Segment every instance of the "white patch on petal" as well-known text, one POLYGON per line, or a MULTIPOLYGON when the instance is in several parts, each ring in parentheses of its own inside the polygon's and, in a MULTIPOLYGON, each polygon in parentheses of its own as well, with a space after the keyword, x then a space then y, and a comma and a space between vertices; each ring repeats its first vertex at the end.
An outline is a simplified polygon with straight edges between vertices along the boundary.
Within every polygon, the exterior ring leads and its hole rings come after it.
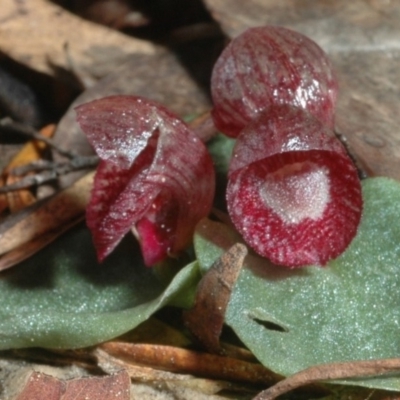
POLYGON ((285 222, 289 224, 297 224, 308 218, 313 220, 317 220, 321 218, 330 200, 330 183, 328 175, 328 170, 310 162, 303 162, 288 165, 267 176, 261 188, 261 196, 266 205, 276 213, 285 222))

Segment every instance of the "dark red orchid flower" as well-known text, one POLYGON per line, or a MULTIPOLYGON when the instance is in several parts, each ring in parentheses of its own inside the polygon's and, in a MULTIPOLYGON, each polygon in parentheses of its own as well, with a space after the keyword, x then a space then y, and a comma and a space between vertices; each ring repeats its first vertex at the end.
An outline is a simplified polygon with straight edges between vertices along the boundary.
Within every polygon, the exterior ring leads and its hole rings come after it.
POLYGON ((227 193, 228 210, 234 224, 246 241, 257 253, 270 259, 277 264, 293 267, 309 265, 323 265, 343 252, 356 234, 362 211, 362 193, 357 171, 343 146, 330 129, 304 110, 287 105, 271 106, 261 114, 243 130, 237 139, 230 166, 227 193))
POLYGON ((127 232, 132 229, 140 241, 145 264, 152 265, 162 260, 168 255, 177 254, 186 248, 191 241, 195 224, 209 213, 213 201, 215 180, 213 164, 205 146, 189 127, 174 114, 161 105, 143 98, 131 96, 111 96, 76 107, 78 122, 101 160, 96 173, 90 202, 87 208, 87 223, 92 232, 99 260, 104 259, 116 246, 127 232))

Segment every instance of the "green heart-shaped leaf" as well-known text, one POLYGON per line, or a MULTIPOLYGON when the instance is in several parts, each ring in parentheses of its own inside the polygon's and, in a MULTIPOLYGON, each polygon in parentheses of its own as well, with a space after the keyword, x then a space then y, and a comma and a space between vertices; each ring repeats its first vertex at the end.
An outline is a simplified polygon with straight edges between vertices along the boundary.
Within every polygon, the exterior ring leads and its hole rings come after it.
MULTIPOLYGON (((244 268, 236 285, 226 315, 226 321, 261 362, 276 372, 285 375, 290 375, 309 366, 328 362, 400 357, 400 183, 384 178, 374 178, 363 181, 364 211, 362 221, 357 235, 346 252, 323 268, 314 267, 292 270, 272 265, 268 260, 252 255, 247 257, 244 268)), ((195 240, 196 252, 201 268, 205 269, 235 242, 241 240, 233 230, 225 225, 207 220, 199 224, 195 240)), ((377 388, 400 390, 400 374, 385 378, 347 380, 348 383, 377 388)))
POLYGON ((28 260, 0 275, 0 349, 28 347, 73 348, 88 346, 116 337, 135 327, 164 305, 172 302, 177 305, 184 304, 186 289, 191 293, 199 277, 197 263, 190 264, 179 272, 167 287, 158 280, 152 268, 146 268, 143 264, 138 246, 131 239, 126 238, 116 251, 102 264, 98 264, 90 233, 82 226, 65 235, 53 244, 28 260))

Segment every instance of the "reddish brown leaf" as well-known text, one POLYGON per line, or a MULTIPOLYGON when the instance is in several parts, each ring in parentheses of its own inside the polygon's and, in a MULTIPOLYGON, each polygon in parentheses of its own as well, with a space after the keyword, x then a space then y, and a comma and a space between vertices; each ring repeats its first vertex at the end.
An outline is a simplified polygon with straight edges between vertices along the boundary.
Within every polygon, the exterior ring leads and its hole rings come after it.
POLYGON ((66 400, 89 399, 114 400, 130 400, 130 379, 127 371, 121 371, 113 375, 102 377, 86 377, 64 381, 40 372, 32 372, 27 382, 16 400, 66 400))
POLYGON ((98 378, 98 377, 83 378, 71 380, 66 382, 65 393, 59 400, 75 400, 80 398, 85 399, 120 400, 130 400, 130 379, 128 373, 122 370, 112 375, 98 378))
POLYGON ((299 372, 279 382, 270 388, 258 394, 253 400, 272 400, 285 393, 302 386, 312 383, 320 381, 341 379, 358 377, 377 376, 385 374, 396 373, 400 370, 400 358, 394 358, 392 359, 372 360, 351 362, 331 363, 313 366, 299 372))
POLYGON ((47 400, 60 400, 62 395, 63 390, 61 381, 54 377, 44 374, 40 372, 32 372, 25 386, 20 393, 16 399, 17 400, 41 400, 45 398, 47 400))

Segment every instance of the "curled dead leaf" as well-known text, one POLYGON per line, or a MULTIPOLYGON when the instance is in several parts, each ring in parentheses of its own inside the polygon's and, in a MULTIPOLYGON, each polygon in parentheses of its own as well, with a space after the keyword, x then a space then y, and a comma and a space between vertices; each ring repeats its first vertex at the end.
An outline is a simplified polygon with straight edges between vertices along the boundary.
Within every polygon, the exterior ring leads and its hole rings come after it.
POLYGON ((247 254, 247 249, 245 245, 238 243, 233 246, 218 259, 206 273, 201 280, 197 288, 195 302, 193 308, 184 313, 184 320, 185 324, 192 333, 208 351, 215 353, 221 353, 221 348, 219 339, 223 326, 225 318, 225 313, 233 287, 238 277, 243 264, 244 259, 247 254))
POLYGON ((391 359, 373 360, 351 362, 331 363, 313 366, 299 372, 281 381, 269 388, 258 394, 253 400, 272 400, 283 394, 300 387, 306 385, 320 381, 341 379, 359 377, 371 377, 391 373, 399 373, 400 369, 400 358, 395 358, 391 359))

